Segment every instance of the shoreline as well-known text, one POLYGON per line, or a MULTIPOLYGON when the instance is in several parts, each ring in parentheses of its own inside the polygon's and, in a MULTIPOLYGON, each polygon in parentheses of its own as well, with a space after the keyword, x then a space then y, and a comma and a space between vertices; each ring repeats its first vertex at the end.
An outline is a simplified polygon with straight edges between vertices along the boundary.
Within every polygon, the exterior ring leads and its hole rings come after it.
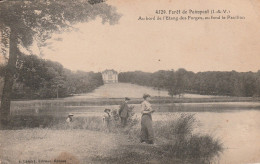
MULTIPOLYGON (((121 103, 124 99, 125 98, 77 98, 65 99, 61 98, 59 99, 52 99, 38 100, 40 99, 34 100, 12 100, 13 105, 14 104, 20 104, 37 103, 41 104, 45 103, 58 104, 70 105, 69 104, 73 106, 92 105, 102 106, 103 105, 117 105, 121 103)), ((235 102, 260 102, 260 97, 255 97, 257 98, 251 97, 230 97, 218 96, 220 97, 200 98, 179 98, 173 97, 175 98, 167 97, 153 97, 150 102, 153 104, 158 104, 183 103, 208 103, 235 102)), ((144 100, 141 98, 131 98, 131 101, 129 101, 129 104, 139 104, 144 100)))

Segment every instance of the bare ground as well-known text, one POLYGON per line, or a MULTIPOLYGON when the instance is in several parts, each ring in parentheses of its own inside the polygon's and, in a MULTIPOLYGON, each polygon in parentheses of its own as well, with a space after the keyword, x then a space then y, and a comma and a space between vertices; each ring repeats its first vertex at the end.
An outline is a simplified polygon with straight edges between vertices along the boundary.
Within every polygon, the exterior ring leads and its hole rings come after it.
MULTIPOLYGON (((167 159, 163 157, 164 152, 162 152, 155 146, 145 145, 128 140, 127 136, 116 134, 97 132, 85 130, 62 130, 40 129, 27 129, 25 130, 4 130, 0 131, 0 155, 1 163, 42 163, 60 163, 65 164, 72 163, 70 164, 85 163, 157 163, 173 163, 172 159, 167 159), (56 162, 54 162, 55 158, 56 162)), ((174 163, 178 163, 181 161, 174 160, 174 163)))

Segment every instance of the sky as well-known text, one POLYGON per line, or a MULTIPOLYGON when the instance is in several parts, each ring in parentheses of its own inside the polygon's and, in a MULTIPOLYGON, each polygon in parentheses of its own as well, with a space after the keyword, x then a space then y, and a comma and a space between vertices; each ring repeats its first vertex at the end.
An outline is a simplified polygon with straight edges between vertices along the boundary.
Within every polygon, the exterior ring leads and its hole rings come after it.
MULTIPOLYGON (((260 70, 260 1, 258 0, 186 0, 179 1, 175 0, 133 0, 129 1, 109 0, 106 2, 114 6, 122 16, 117 25, 102 24, 99 18, 94 21, 75 25, 79 30, 58 35, 54 35, 52 39, 48 41, 49 46, 40 49, 44 58, 59 62, 69 69, 74 70, 92 71, 96 72, 108 69, 114 69, 118 71, 132 71, 139 70, 149 72, 154 72, 158 70, 168 70, 182 68, 187 70, 196 72, 205 71, 230 71, 234 70, 239 72, 254 71, 260 70), (226 9, 231 11, 230 15, 235 16, 244 16, 245 20, 221 20, 187 21, 142 21, 138 20, 139 16, 154 16, 157 9, 169 10, 188 9, 198 10, 217 9, 226 9)), ((35 54, 39 54, 39 49, 34 46, 33 50, 35 54)))

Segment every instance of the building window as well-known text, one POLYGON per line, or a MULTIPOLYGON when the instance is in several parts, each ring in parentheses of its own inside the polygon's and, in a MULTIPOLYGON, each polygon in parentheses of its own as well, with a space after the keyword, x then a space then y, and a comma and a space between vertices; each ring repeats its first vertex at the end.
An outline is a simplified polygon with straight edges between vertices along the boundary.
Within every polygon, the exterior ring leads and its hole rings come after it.
POLYGON ((109 79, 112 79, 113 78, 111 72, 108 76, 109 79))

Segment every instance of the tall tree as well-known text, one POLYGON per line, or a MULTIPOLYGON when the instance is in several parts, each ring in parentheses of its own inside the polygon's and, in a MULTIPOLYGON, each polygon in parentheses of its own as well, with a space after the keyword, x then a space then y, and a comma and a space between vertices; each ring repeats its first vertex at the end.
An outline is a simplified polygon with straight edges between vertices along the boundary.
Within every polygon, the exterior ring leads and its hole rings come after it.
POLYGON ((87 22, 94 19, 98 16, 102 18, 102 23, 107 23, 114 24, 119 20, 120 16, 113 7, 100 0, 75 0, 71 1, 57 0, 22 0, 18 1, 12 0, 8 0, 4 1, 0 1, 0 30, 2 35, 1 40, 1 44, 10 49, 8 51, 4 50, 5 57, 9 56, 5 73, 4 85, 1 102, 1 119, 5 118, 9 115, 12 89, 16 67, 17 59, 18 55, 21 54, 19 47, 23 47, 28 49, 33 42, 37 41, 39 46, 44 46, 44 42, 51 37, 54 32, 63 32, 64 30, 73 29, 73 24, 80 22, 87 22))

